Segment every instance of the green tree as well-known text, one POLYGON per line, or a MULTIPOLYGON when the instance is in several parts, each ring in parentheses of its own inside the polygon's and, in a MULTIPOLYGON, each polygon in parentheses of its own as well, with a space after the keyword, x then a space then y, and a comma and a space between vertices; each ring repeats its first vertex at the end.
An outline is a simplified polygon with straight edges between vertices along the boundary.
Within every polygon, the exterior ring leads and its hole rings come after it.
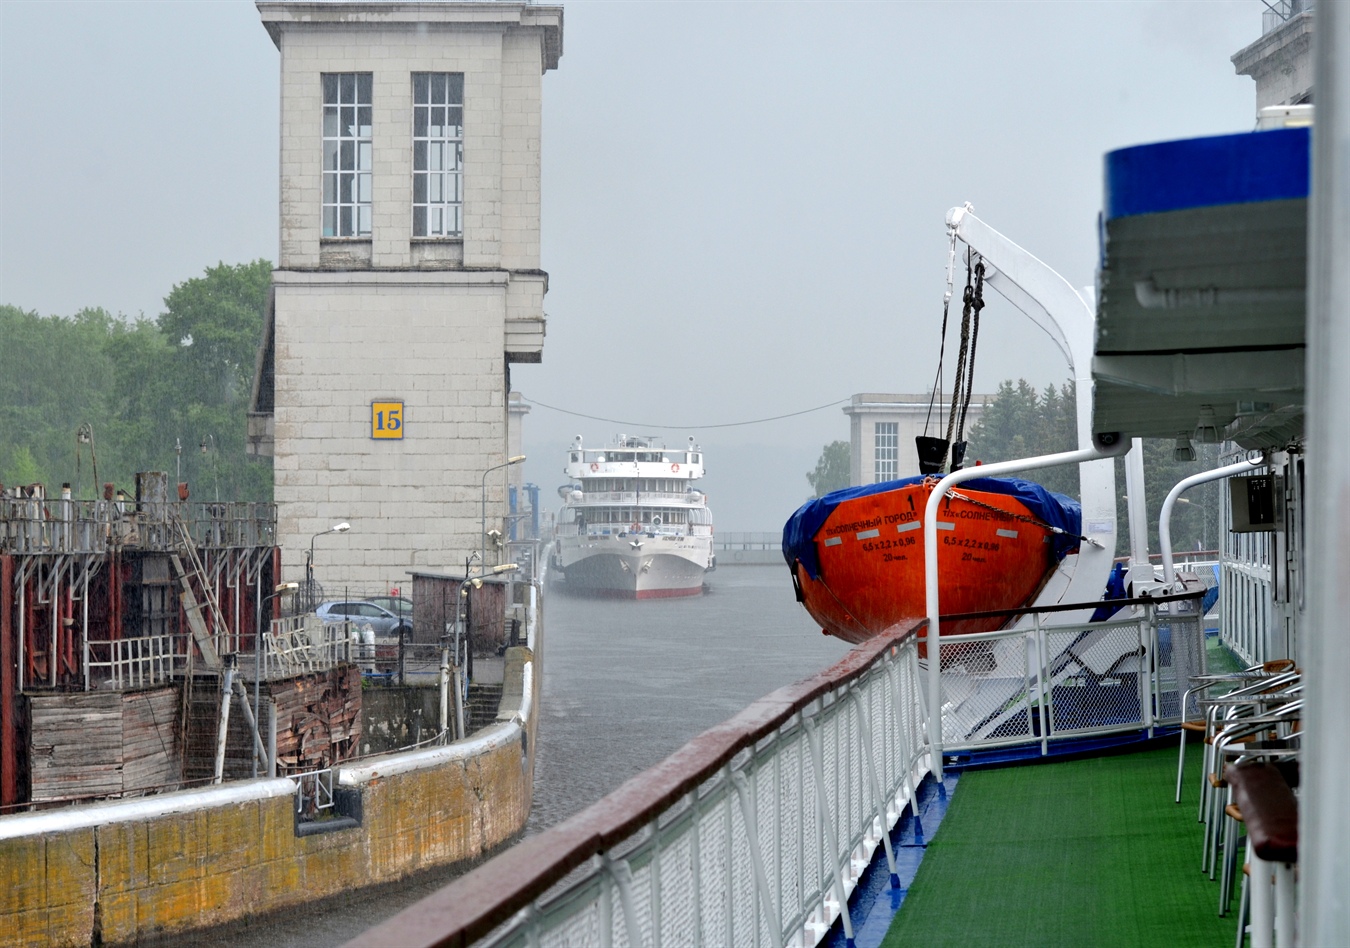
POLYGON ((177 447, 181 441, 183 474, 197 499, 220 499, 263 500, 272 498, 271 465, 251 461, 246 457, 248 403, 271 278, 271 263, 261 258, 250 263, 209 267, 203 276, 175 285, 165 300, 166 311, 155 320, 166 347, 166 373, 159 383, 168 388, 146 393, 145 411, 158 418, 158 437, 150 439, 162 469, 175 470, 179 459, 177 447))
POLYGON ((41 472, 43 481, 73 481, 74 471, 75 432, 80 424, 101 415, 112 372, 103 344, 115 319, 100 309, 87 309, 69 318, 48 318, 10 306, 0 306, 0 427, 0 470, 9 471, 20 448, 26 449, 33 470, 41 472))
POLYGON ((197 499, 270 501, 272 491, 271 467, 246 458, 247 409, 254 363, 270 282, 271 264, 262 260, 234 266, 221 264, 174 287, 166 299, 166 311, 154 320, 128 320, 99 309, 86 309, 71 317, 47 317, 0 304, 0 470, 9 484, 41 480, 54 490, 61 481, 71 482, 77 497, 94 497, 105 480, 130 491, 137 471, 181 471, 197 499), (93 444, 77 444, 76 431, 87 424, 93 431, 93 444), (96 453, 98 465, 97 482, 91 464, 96 453))
POLYGON ((834 490, 850 486, 851 448, 849 442, 838 440, 825 445, 817 462, 814 472, 808 472, 805 476, 813 489, 815 497, 820 497, 834 490))
MULTIPOLYGON (((1073 384, 1069 382, 1059 388, 1050 384, 1042 394, 1025 380, 1006 380, 1000 384, 994 400, 986 406, 978 422, 968 428, 967 466, 978 461, 991 463, 1071 450, 1077 447, 1076 414, 1076 396, 1073 384)), ((1036 473, 1037 482, 1050 490, 1076 497, 1080 491, 1077 470, 1065 467, 1048 469, 1036 473)))
POLYGON ((25 486, 36 483, 45 483, 46 477, 37 464, 28 446, 22 445, 13 449, 0 477, 0 483, 12 486, 25 486))
MULTIPOLYGON (((1075 390, 1071 381, 1060 387, 1051 385, 1039 394, 1027 381, 1002 381, 994 401, 987 406, 979 421, 969 429, 968 463, 1010 460, 1071 450, 1078 446, 1075 390)), ((1158 519, 1165 496, 1182 477, 1218 466, 1217 446, 1200 445, 1197 462, 1178 462, 1173 459, 1174 441, 1169 439, 1143 439, 1146 504, 1150 535, 1148 548, 1155 553, 1159 550, 1158 519)), ((1214 549, 1218 541, 1219 485, 1205 485, 1192 489, 1175 508, 1171 525, 1174 549, 1214 549)), ((1048 489, 1077 498, 1080 492, 1077 469, 1069 466, 1042 470, 1028 476, 1048 489)), ((1118 554, 1130 549, 1124 459, 1116 459, 1118 554)))

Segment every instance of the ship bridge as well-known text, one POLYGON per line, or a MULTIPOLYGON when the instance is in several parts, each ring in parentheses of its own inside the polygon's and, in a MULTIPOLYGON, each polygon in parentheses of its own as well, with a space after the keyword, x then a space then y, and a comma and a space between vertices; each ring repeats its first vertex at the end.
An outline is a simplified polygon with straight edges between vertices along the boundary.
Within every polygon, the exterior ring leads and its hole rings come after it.
POLYGON ((574 441, 569 451, 565 473, 572 479, 593 478, 630 479, 671 479, 689 481, 704 477, 705 471, 702 449, 690 437, 686 446, 672 450, 652 438, 636 438, 620 435, 613 445, 594 449, 584 447, 580 436, 574 441))

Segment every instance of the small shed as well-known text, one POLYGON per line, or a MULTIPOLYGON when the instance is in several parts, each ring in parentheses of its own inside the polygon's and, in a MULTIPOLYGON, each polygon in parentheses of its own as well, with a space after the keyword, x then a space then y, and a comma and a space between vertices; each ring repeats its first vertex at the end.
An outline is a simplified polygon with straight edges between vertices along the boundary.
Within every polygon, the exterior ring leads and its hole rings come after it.
POLYGON ((455 600, 461 586, 468 591, 465 616, 468 629, 475 652, 482 654, 494 653, 507 643, 506 614, 510 581, 497 577, 480 577, 481 587, 466 581, 464 575, 432 572, 413 572, 413 641, 422 644, 436 644, 444 632, 452 631, 455 614, 455 600))

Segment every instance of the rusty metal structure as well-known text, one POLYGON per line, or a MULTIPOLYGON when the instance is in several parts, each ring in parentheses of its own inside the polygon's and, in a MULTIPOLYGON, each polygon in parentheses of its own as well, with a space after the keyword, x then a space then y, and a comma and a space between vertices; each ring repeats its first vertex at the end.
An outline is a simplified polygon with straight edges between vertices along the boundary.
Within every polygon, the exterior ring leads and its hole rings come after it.
POLYGON ((0 812, 32 802, 78 799, 163 789, 181 779, 193 680, 214 679, 233 656, 254 654, 261 608, 278 609, 279 601, 268 596, 281 569, 274 504, 189 502, 184 484, 172 497, 167 473, 138 473, 133 498, 106 484, 102 500, 73 500, 68 486, 54 499, 39 485, 0 489, 0 812), (171 721, 163 720, 165 708, 176 709, 171 721))

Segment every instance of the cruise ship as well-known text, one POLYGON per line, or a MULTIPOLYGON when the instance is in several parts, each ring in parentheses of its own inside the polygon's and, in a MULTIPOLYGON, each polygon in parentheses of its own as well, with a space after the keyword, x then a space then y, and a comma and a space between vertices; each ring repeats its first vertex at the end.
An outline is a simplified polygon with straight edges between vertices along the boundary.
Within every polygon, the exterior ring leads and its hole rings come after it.
POLYGON ((703 453, 691 436, 686 446, 672 451, 655 439, 620 435, 607 447, 586 449, 579 435, 569 449, 565 472, 570 481, 558 490, 564 502, 558 516, 551 559, 552 573, 569 591, 622 598, 647 599, 699 595, 702 591, 705 574, 715 567, 712 517, 705 494, 693 486, 705 473, 703 453))

